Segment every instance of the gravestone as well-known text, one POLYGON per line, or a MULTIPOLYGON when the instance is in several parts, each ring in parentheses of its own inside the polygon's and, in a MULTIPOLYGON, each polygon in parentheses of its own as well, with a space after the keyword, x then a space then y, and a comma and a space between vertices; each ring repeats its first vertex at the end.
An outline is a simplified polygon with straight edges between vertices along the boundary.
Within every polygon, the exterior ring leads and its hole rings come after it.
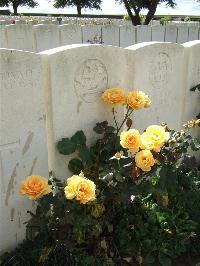
POLYGON ((177 36, 178 30, 176 26, 174 25, 168 25, 166 26, 165 35, 165 40, 163 41, 167 42, 171 42, 176 43, 177 41, 177 36))
POLYGON ((190 26, 189 27, 189 36, 188 41, 198 40, 200 39, 199 30, 200 32, 200 27, 199 27, 196 25, 192 25, 190 26))
POLYGON ((66 24, 59 26, 60 36, 60 40, 61 46, 65 45, 76 44, 81 44, 82 42, 82 29, 80 25, 64 25, 66 24))
POLYGON ((135 44, 136 42, 136 27, 130 26, 121 26, 120 29, 120 47, 127 47, 135 44))
POLYGON ((34 25, 33 27, 35 39, 35 43, 36 51, 38 52, 46 50, 60 46, 59 30, 58 26, 51 24, 47 24, 43 25, 41 24, 37 24, 39 25, 34 25))
POLYGON ((160 25, 156 25, 151 27, 152 29, 152 41, 155 41, 164 42, 165 30, 165 26, 160 25))
POLYGON ((166 43, 155 43, 150 43, 139 44, 126 48, 129 50, 133 50, 134 63, 132 67, 134 74, 133 88, 136 90, 141 90, 148 94, 152 102, 151 108, 139 110, 134 112, 134 117, 133 119, 135 127, 143 131, 148 125, 159 124, 163 122, 167 122, 169 126, 174 129, 179 129, 181 122, 183 93, 185 84, 184 77, 188 74, 184 72, 184 49, 181 45, 166 43))
POLYGON ((97 44, 102 42, 101 30, 101 26, 99 25, 86 25, 82 27, 83 41, 83 43, 91 43, 95 44, 95 43, 97 44))
POLYGON ((181 43, 180 44, 187 42, 189 37, 189 27, 188 29, 187 25, 181 24, 177 26, 178 30, 177 43, 181 43))
POLYGON ((102 40, 105 45, 109 45, 118 46, 120 45, 119 34, 119 27, 114 25, 106 25, 102 26, 102 40))
MULTIPOLYGON (((83 130, 86 134, 90 144, 97 136, 93 131, 95 123, 107 120, 113 123, 111 107, 104 103, 101 97, 102 92, 109 87, 117 87, 126 88, 126 84, 131 79, 127 76, 129 67, 128 58, 128 51, 121 48, 97 45, 72 45, 46 51, 40 54, 43 56, 44 66, 48 64, 49 72, 44 72, 42 76, 46 77, 45 86, 48 93, 47 99, 48 105, 48 113, 47 118, 49 131, 48 135, 49 143, 49 160, 50 170, 54 170, 57 176, 65 179, 71 175, 66 165, 73 156, 64 156, 59 154, 54 144, 64 137, 71 137, 77 130, 83 130), (50 82, 48 76, 51 77, 50 82)), ((123 108, 119 108, 118 115, 122 120, 123 114, 123 108)), ((130 73, 132 78, 133 72, 130 73)))
POLYGON ((34 42, 33 29, 32 25, 29 25, 20 24, 16 25, 12 25, 6 26, 7 35, 8 47, 10 49, 15 49, 20 50, 33 52, 34 50, 34 42))
MULTIPOLYGON (((187 59, 187 63, 186 68, 188 73, 187 78, 186 84, 186 88, 184 100, 184 108, 182 120, 182 123, 186 123, 188 121, 192 119, 196 119, 196 117, 200 112, 200 94, 198 90, 195 92, 190 91, 190 89, 200 84, 200 41, 194 41, 183 44, 185 48, 185 52, 187 59)), ((196 136, 200 137, 199 128, 197 128, 195 134, 196 136)))
POLYGON ((146 42, 152 41, 151 40, 151 27, 147 25, 141 25, 136 27, 137 29, 137 43, 146 42))
POLYGON ((6 33, 5 26, 1 25, 0 26, 0 48, 7 48, 7 42, 6 33))
POLYGON ((42 175, 48 177, 46 136, 45 129, 45 113, 44 98, 41 83, 41 64, 40 57, 31 53, 12 50, 0 49, 0 253, 9 249, 21 242, 25 235, 25 228, 24 223, 31 217, 26 213, 33 208, 30 200, 19 195, 19 186, 21 181, 31 174, 42 175))

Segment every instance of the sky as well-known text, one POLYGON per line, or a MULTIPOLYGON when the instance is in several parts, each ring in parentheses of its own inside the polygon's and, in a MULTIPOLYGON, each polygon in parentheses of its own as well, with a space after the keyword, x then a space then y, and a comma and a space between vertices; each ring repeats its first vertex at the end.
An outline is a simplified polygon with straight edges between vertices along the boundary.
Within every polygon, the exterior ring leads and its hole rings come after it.
MULTIPOLYGON (((165 4, 160 5, 157 9, 156 15, 157 14, 170 15, 174 14, 181 15, 200 15, 200 3, 198 3, 194 0, 176 0, 177 4, 176 8, 174 9, 168 8, 167 9, 165 4)), ((55 9, 52 4, 53 0, 37 0, 38 4, 40 5, 36 8, 32 9, 23 7, 19 8, 19 13, 22 12, 26 12, 57 13, 67 13, 72 14, 76 13, 76 8, 74 8, 55 9)), ((102 9, 101 11, 95 10, 83 10, 82 13, 93 14, 126 14, 123 4, 117 4, 116 5, 115 0, 101 0, 103 1, 102 5, 102 9)))

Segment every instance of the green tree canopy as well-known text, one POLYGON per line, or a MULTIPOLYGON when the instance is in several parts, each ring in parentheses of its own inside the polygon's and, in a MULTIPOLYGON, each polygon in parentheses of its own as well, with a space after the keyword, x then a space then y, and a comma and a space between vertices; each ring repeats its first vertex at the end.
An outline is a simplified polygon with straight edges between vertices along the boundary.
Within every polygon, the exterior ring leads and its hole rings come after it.
POLYGON ((54 0, 54 7, 57 8, 63 8, 67 6, 76 6, 77 10, 78 16, 81 16, 81 12, 82 8, 97 9, 102 9, 100 8, 102 1, 103 0, 54 0))
POLYGON ((34 7, 38 5, 38 3, 34 0, 0 0, 0 7, 6 7, 4 6, 10 7, 8 6, 12 5, 14 11, 14 15, 17 15, 17 10, 19 6, 26 6, 34 8, 34 7))
POLYGON ((158 5, 162 3, 166 3, 166 5, 172 7, 173 9, 176 5, 175 0, 116 0, 116 2, 124 3, 126 9, 131 20, 134 26, 135 25, 140 25, 141 23, 141 16, 140 18, 141 12, 142 10, 147 9, 148 11, 144 23, 146 25, 148 25, 154 16, 155 13, 158 5))

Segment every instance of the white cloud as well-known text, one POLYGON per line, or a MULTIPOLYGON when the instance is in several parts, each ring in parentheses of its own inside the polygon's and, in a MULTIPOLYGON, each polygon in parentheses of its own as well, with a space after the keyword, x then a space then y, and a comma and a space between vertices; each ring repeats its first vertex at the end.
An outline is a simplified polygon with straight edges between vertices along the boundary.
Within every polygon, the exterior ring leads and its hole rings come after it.
MULTIPOLYGON (((165 4, 160 5, 157 9, 156 15, 157 14, 162 14, 193 15, 199 15, 200 13, 200 4, 199 4, 194 0, 177 0, 177 5, 175 9, 167 8, 166 8, 165 4)), ((40 5, 36 8, 32 9, 23 7, 19 8, 19 12, 31 12, 52 13, 72 13, 70 14, 76 13, 76 8, 74 8, 54 9, 52 3, 53 1, 49 2, 49 0, 38 0, 39 4, 40 5)), ((101 11, 93 10, 83 10, 83 13, 98 14, 125 14, 126 12, 124 8, 123 4, 117 4, 116 5, 115 0, 103 0, 102 6, 102 10, 101 11)))

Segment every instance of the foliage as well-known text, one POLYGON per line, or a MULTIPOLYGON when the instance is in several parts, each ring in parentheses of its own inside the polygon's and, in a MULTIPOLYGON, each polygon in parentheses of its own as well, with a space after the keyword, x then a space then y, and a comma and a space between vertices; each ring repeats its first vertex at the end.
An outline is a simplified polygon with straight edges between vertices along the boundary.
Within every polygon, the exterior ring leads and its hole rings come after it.
POLYGON ((0 7, 5 7, 3 6, 9 7, 7 6, 12 5, 14 10, 14 15, 17 15, 17 10, 19 6, 26 6, 31 7, 33 8, 37 6, 39 4, 34 0, 1 0, 0 3, 0 7))
MULTIPOLYGON (((115 127, 104 121, 96 124, 93 129, 98 137, 94 145, 88 146, 86 137, 83 131, 78 131, 72 136, 61 139, 57 144, 58 151, 64 155, 74 155, 68 166, 77 181, 78 175, 82 170, 87 178, 96 184, 96 199, 85 204, 81 204, 78 200, 69 198, 66 192, 66 184, 55 177, 53 173, 50 173, 49 183, 53 188, 53 192, 37 199, 37 206, 36 213, 29 212, 31 217, 27 224, 27 240, 14 251, 2 257, 2 265, 81 265, 147 265, 161 265, 166 266, 171 265, 177 257, 186 252, 199 252, 200 226, 200 182, 199 171, 195 157, 188 154, 189 149, 196 151, 200 149, 200 141, 192 138, 189 133, 200 121, 193 120, 188 122, 181 131, 170 130, 165 124, 161 128, 171 135, 156 150, 154 145, 151 151, 157 163, 152 166, 150 170, 144 171, 137 166, 136 155, 127 148, 123 147, 121 128, 127 126, 128 132, 132 125, 132 109, 126 105, 126 114, 123 122, 116 121, 116 110, 112 105, 112 111, 115 123, 115 127)), ((111 96, 108 92, 103 99, 113 102, 111 96)), ((68 187, 77 185, 72 183, 74 177, 73 175, 68 183, 68 187)), ((147 104, 147 95, 139 93, 145 98, 147 104)), ((114 95, 122 92, 115 89, 114 95)), ((123 98, 117 97, 118 102, 122 102, 123 98)))
POLYGON ((67 6, 76 6, 77 8, 78 15, 81 16, 81 9, 85 8, 94 9, 100 9, 100 8, 102 1, 103 0, 54 0, 54 7, 57 8, 63 8, 67 6))
POLYGON ((165 25, 168 23, 170 23, 168 22, 172 20, 173 19, 169 16, 165 16, 160 19, 160 24, 164 26, 165 25))
POLYGON ((156 11, 158 5, 164 3, 166 3, 166 5, 172 7, 173 9, 176 5, 176 4, 175 0, 131 0, 116 0, 116 2, 123 3, 131 20, 134 26, 135 25, 140 25, 142 24, 141 17, 140 15, 142 10, 147 9, 148 11, 144 21, 145 26, 146 25, 148 25, 153 18, 156 11))
MULTIPOLYGON (((190 89, 190 91, 194 91, 192 92, 199 91, 200 93, 200 84, 199 84, 195 86, 190 89)), ((198 119, 200 119, 200 113, 195 117, 198 119)), ((199 126, 200 126, 200 125, 199 124, 199 126)))

